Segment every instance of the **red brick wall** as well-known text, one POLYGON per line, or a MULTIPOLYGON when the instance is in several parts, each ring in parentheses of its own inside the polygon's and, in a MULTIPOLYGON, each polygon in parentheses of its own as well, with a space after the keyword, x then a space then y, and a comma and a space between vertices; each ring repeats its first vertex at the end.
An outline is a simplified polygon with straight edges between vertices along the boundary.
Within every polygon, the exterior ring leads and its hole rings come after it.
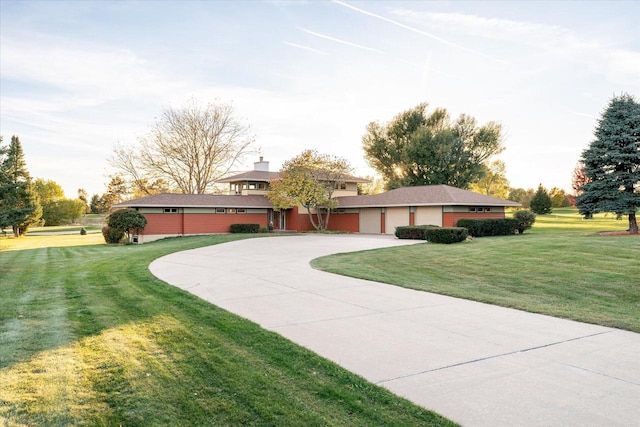
POLYGON ((484 212, 480 213, 468 212, 444 212, 443 215, 443 226, 447 227, 451 227, 456 226, 457 221, 461 219, 498 219, 505 218, 504 212, 484 212))
POLYGON ((147 220, 147 225, 144 230, 143 233, 147 235, 162 234, 183 234, 183 215, 174 213, 173 214, 155 213, 145 213, 144 215, 147 220))
POLYGON ((331 214, 329 222, 329 229, 332 230, 338 231, 359 232, 359 213, 344 213, 342 214, 331 214))
POLYGON ((152 213, 145 213, 148 223, 144 230, 144 234, 149 235, 162 234, 160 235, 184 234, 225 233, 229 232, 231 224, 240 223, 254 223, 258 224, 262 227, 267 227, 267 214, 208 214, 204 213, 200 214, 152 213))
MULTIPOLYGON (((329 229, 342 231, 357 232, 359 231, 359 215, 356 213, 348 213, 340 214, 334 213, 330 215, 329 225, 329 229)), ((315 228, 310 221, 308 213, 300 214, 297 207, 287 210, 286 227, 289 230, 295 230, 299 232, 306 231, 313 231, 315 228)), ((316 220, 314 213, 314 220, 316 220)))
POLYGON ((259 214, 217 214, 195 213, 193 214, 186 214, 185 219, 185 234, 220 233, 228 233, 230 230, 230 225, 240 223, 258 224, 262 227, 267 227, 267 213, 259 214))

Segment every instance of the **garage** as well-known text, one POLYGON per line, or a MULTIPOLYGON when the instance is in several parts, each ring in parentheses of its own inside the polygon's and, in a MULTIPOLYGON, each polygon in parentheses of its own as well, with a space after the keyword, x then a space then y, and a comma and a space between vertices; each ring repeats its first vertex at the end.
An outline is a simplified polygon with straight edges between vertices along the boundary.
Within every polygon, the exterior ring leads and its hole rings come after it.
POLYGON ((359 232, 369 234, 381 234, 381 208, 361 208, 359 211, 359 232))

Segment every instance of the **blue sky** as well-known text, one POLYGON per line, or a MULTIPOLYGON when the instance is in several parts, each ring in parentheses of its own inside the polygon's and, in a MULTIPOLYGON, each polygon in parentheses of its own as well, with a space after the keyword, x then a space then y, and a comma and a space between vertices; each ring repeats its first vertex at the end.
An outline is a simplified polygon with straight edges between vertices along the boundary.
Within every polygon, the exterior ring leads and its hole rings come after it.
MULTIPOLYGON (((422 102, 449 110, 453 118, 465 112, 482 122, 495 121, 503 124, 506 150, 498 157, 506 163, 508 179, 513 187, 557 186, 570 191, 571 171, 591 139, 599 116, 612 96, 626 91, 640 98, 640 2, 636 1, 531 1, 466 2, 462 1, 387 2, 383 1, 330 2, 116 1, 0 1, 0 133, 7 142, 14 133, 20 136, 31 176, 51 179, 62 185, 68 198, 76 196, 76 189, 83 187, 91 194, 104 192, 111 170, 107 162, 115 143, 131 144, 146 133, 165 108, 183 106, 188 100, 232 102, 237 117, 248 121, 257 148, 276 171, 282 162, 309 148, 348 159, 358 175, 374 175, 364 159, 360 142, 369 121, 390 121, 393 116, 422 102)), ((257 158, 251 157, 239 169, 249 169, 257 158)))

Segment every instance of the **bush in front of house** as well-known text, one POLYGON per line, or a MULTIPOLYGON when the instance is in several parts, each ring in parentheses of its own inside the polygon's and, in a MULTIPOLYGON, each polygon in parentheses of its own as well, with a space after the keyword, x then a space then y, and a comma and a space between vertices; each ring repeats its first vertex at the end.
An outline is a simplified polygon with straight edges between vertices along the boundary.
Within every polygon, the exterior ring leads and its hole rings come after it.
POLYGON ((513 218, 503 218, 501 219, 461 219, 457 221, 457 227, 462 227, 466 228, 470 236, 477 237, 496 236, 516 234, 514 233, 520 228, 520 220, 513 218))
POLYGON ((415 226, 397 226, 395 232, 395 236, 400 239, 428 240, 426 238, 425 231, 428 229, 439 228, 438 226, 432 225, 419 225, 415 226))
POLYGON ((230 233, 258 233, 260 230, 260 225, 258 224, 231 224, 230 229, 230 233))
POLYGON ((123 239, 125 235, 125 232, 116 228, 110 227, 105 225, 102 229, 102 233, 106 243, 115 244, 120 243, 123 239))
POLYGON ((431 228, 425 229, 425 236, 427 241, 431 243, 450 244, 454 243, 458 243, 466 240, 469 234, 467 229, 462 227, 445 227, 439 228, 431 228))
POLYGON ((529 210, 519 210, 514 213, 513 217, 519 221, 518 233, 521 234, 527 229, 530 229, 535 222, 536 215, 533 211, 529 210))

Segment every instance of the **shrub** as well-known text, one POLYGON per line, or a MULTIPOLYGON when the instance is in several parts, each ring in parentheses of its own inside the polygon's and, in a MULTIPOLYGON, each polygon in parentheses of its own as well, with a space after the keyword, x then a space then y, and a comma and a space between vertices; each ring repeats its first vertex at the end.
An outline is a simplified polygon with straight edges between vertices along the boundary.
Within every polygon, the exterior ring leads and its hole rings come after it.
POLYGON ((128 241, 131 241, 131 233, 137 233, 145 228, 147 224, 147 220, 145 216, 138 211, 131 209, 122 209, 113 212, 106 217, 108 227, 119 230, 123 233, 126 233, 128 241))
POLYGON ((83 235, 87 235, 87 231, 83 226, 80 231, 80 234, 83 235))
POLYGON ((514 213, 514 219, 517 219, 519 222, 518 231, 521 235, 526 229, 530 229, 535 222, 536 217, 535 213, 529 210, 519 210, 514 213))
POLYGON ((426 240, 431 243, 451 244, 460 242, 465 241, 468 236, 468 229, 461 227, 444 227, 442 228, 433 228, 425 229, 426 240))
POLYGON ((120 243, 123 239, 125 235, 125 232, 116 228, 113 228, 105 225, 102 229, 102 233, 106 242, 112 244, 120 243))
POLYGON ((258 224, 231 224, 230 228, 230 232, 233 233, 258 233, 260 229, 260 225, 258 224))
POLYGON ((416 226, 397 226, 395 232, 395 236, 400 239, 428 240, 426 238, 425 231, 428 229, 439 228, 438 226, 430 225, 420 225, 416 226))
POLYGON ((506 218, 502 219, 459 219, 456 226, 466 228, 470 236, 477 237, 509 235, 514 234, 519 229, 520 221, 514 218, 506 218))

